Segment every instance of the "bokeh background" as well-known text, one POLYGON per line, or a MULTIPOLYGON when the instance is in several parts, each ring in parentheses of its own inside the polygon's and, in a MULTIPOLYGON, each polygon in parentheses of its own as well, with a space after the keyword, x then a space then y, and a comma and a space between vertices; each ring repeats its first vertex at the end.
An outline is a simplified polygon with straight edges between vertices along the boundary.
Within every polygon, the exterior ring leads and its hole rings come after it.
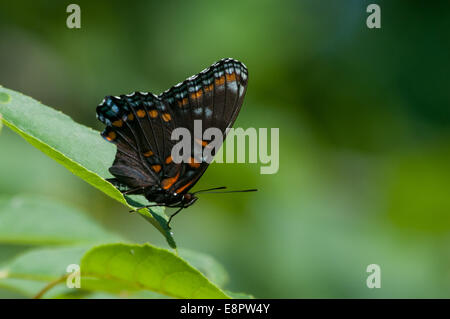
MULTIPOLYGON (((258 297, 283 298, 450 297, 450 131, 449 50, 450 10, 448 2, 427 4, 423 1, 376 1, 381 7, 382 29, 366 28, 367 1, 160 1, 75 1, 81 8, 81 29, 67 29, 66 24, 68 1, 40 1, 0 1, 0 84, 31 96, 69 115, 76 121, 99 130, 103 127, 95 118, 95 108, 105 95, 116 95, 139 91, 161 92, 223 57, 232 57, 243 61, 249 69, 249 87, 243 108, 235 127, 280 127, 280 169, 276 175, 259 175, 260 164, 213 164, 195 189, 225 185, 234 188, 258 187, 258 194, 206 195, 174 220, 174 233, 179 246, 211 254, 222 263, 231 275, 227 289, 250 293, 258 297), (366 267, 371 263, 380 264, 382 273, 382 289, 368 289, 366 267)), ((132 241, 167 247, 164 237, 151 226, 41 153, 5 127, 0 136, 0 194, 41 194, 64 201, 85 211, 108 229, 120 233, 132 241)), ((0 249, 0 260, 11 258, 17 251, 2 245, 0 249)), ((1 297, 12 296, 2 290, 1 297)))

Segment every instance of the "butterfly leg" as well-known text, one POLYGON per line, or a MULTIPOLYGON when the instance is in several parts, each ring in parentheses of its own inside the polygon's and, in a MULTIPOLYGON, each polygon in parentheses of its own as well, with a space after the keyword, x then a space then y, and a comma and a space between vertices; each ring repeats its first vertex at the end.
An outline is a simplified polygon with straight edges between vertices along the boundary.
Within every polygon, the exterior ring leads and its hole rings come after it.
POLYGON ((138 195, 143 193, 144 189, 144 187, 138 187, 140 188, 131 189, 124 191, 120 191, 123 193, 121 194, 128 195, 134 195, 132 194, 138 195))
MULTIPOLYGON (((144 208, 159 207, 157 206, 166 207, 172 208, 175 207, 180 207, 179 204, 173 205, 167 205, 163 203, 159 204, 153 204, 140 207, 138 209, 144 208)), ((138 210, 133 210, 131 211, 130 212, 130 213, 135 212, 138 210)))
POLYGON ((167 206, 163 204, 151 204, 153 205, 148 205, 140 207, 134 210, 129 211, 130 213, 137 212, 138 209, 147 208, 161 206, 167 206))
POLYGON ((171 221, 174 216, 178 214, 181 210, 185 208, 183 204, 176 212, 171 215, 170 215, 169 219, 167 223, 168 228, 171 229, 170 224, 171 221))
POLYGON ((144 191, 145 187, 130 188, 130 187, 120 182, 119 181, 118 179, 114 178, 108 178, 106 180, 115 186, 122 194, 127 195, 133 195, 131 194, 139 195, 144 193, 144 191))
POLYGON ((141 207, 143 208, 158 207, 158 206, 167 207, 180 207, 177 205, 175 206, 171 205, 167 205, 163 203, 159 204, 154 204, 148 205, 141 207))

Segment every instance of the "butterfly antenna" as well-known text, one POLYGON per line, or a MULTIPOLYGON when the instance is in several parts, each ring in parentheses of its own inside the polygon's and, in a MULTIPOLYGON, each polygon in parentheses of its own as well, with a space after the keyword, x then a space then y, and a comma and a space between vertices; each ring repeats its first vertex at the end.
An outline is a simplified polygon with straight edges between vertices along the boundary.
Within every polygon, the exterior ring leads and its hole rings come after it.
POLYGON ((207 192, 214 190, 226 189, 228 187, 223 186, 222 187, 218 187, 202 190, 200 190, 193 193, 191 194, 195 194, 207 192))
POLYGON ((258 190, 256 189, 249 189, 245 190, 239 190, 223 191, 216 191, 206 192, 206 194, 216 194, 233 193, 250 192, 255 192, 258 190))

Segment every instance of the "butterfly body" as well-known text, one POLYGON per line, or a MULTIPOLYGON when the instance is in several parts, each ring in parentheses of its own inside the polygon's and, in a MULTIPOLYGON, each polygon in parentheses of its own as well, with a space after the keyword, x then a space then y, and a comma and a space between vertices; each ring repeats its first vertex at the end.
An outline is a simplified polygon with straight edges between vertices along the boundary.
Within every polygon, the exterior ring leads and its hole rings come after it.
POLYGON ((148 201, 153 202, 160 204, 163 204, 163 206, 178 207, 182 207, 186 208, 192 205, 197 199, 193 194, 189 193, 181 194, 175 193, 171 193, 166 190, 162 188, 156 188, 150 187, 145 189, 144 190, 144 195, 148 201))
POLYGON ((161 206, 185 208, 193 204, 198 198, 189 192, 206 170, 210 162, 195 155, 194 147, 204 149, 212 141, 191 137, 192 155, 187 162, 176 163, 172 157, 172 149, 177 142, 171 139, 172 132, 178 128, 185 128, 193 133, 195 121, 202 120, 202 133, 209 128, 218 128, 225 138, 228 129, 232 126, 241 108, 247 87, 248 73, 247 69, 241 62, 231 59, 222 59, 200 73, 189 78, 157 96, 151 93, 139 92, 117 96, 107 96, 97 108, 97 118, 107 126, 101 135, 108 141, 117 145, 117 151, 115 159, 109 170, 114 177, 108 180, 125 194, 144 195, 149 201, 161 206))

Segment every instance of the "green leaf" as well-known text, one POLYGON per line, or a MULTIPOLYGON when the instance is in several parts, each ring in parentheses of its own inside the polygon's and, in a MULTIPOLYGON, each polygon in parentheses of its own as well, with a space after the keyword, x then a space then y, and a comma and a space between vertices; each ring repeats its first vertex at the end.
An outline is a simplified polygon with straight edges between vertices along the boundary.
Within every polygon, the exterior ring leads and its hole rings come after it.
MULTIPOLYGON (((71 247, 43 248, 31 250, 24 253, 18 256, 11 261, 0 270, 0 287, 20 292, 27 296, 31 297, 35 295, 49 283, 57 279, 66 274, 67 266, 71 264, 79 264, 83 255, 91 246, 84 246, 82 247, 71 247)), ((54 294, 62 294, 67 288, 63 285, 51 290, 51 294, 45 296, 48 297, 54 294)))
POLYGON ((184 249, 180 249, 179 252, 180 257, 184 258, 186 261, 197 269, 211 281, 220 287, 224 287, 227 282, 228 282, 229 278, 228 274, 223 266, 215 259, 211 256, 205 254, 184 249))
POLYGON ((52 201, 46 198, 34 196, 0 196, 0 243, 17 244, 41 245, 56 244, 71 244, 102 243, 121 240, 121 237, 106 231, 99 225, 79 210, 57 202, 52 201))
MULTIPOLYGON (((5 265, 0 270, 0 287, 23 294, 24 296, 33 297, 46 286, 66 274, 67 266, 71 264, 80 264, 81 258, 92 246, 82 246, 78 247, 65 247, 41 248, 30 250, 18 256, 5 265)), ((122 283, 115 281, 106 280, 101 287, 98 287, 98 283, 90 284, 91 279, 87 279, 82 282, 82 289, 69 289, 63 283, 53 288, 44 295, 44 298, 61 298, 79 295, 82 297, 96 298, 96 295, 90 296, 93 291, 99 290, 110 293, 106 296, 144 298, 160 298, 164 296, 151 292, 139 290, 134 287, 128 287, 122 283)))
POLYGON ((147 244, 142 245, 120 244, 110 244, 95 247, 86 253, 81 262, 81 269, 82 277, 94 278, 100 280, 100 284, 107 282, 116 281, 129 287, 135 287, 135 289, 145 289, 176 298, 231 298, 212 283, 197 270, 182 259, 173 253, 164 249, 157 248, 147 244))
POLYGON ((10 97, 7 93, 1 92, 0 93, 0 102, 1 104, 5 104, 9 102, 10 101, 10 97))
POLYGON ((235 299, 252 299, 256 298, 252 295, 247 294, 238 292, 239 293, 234 292, 231 292, 227 290, 224 291, 232 298, 235 299))
MULTIPOLYGON (((29 280, 25 279, 7 278, 0 278, 0 287, 8 291, 18 293, 25 297, 32 298, 48 284, 48 283, 40 281, 29 280)), ((60 285, 55 287, 43 296, 43 298, 53 298, 59 295, 63 295, 71 292, 64 286, 60 285)))
MULTIPOLYGON (((162 298, 166 297, 191 298, 251 298, 251 296, 221 290, 206 278, 202 274, 176 255, 169 251, 148 245, 109 244, 93 247, 92 245, 84 246, 41 248, 30 250, 20 254, 0 268, 0 287, 17 292, 29 297, 34 296, 46 286, 66 274, 67 266, 71 264, 81 264, 81 290, 75 289, 69 289, 62 283, 46 293, 43 298, 63 298, 78 297, 95 298, 95 294, 90 296, 91 292, 103 292, 117 297, 150 298, 162 298)), ((221 278, 220 272, 212 276, 213 272, 222 267, 210 257, 197 253, 184 251, 183 255, 187 255, 205 270, 211 278, 221 278)))
POLYGON ((71 291, 64 293, 56 295, 52 295, 52 299, 124 299, 128 298, 137 299, 168 299, 168 297, 153 292, 147 291, 141 291, 134 293, 122 293, 118 295, 105 292, 95 292, 79 289, 71 289, 71 291))
MULTIPOLYGON (((104 141, 98 132, 75 122, 71 118, 64 114, 44 105, 37 101, 20 93, 0 87, 0 114, 2 114, 4 123, 31 144, 84 180, 101 191, 133 210, 149 203, 143 199, 131 199, 122 195, 114 186, 104 179, 111 176, 108 170, 113 160, 115 152, 115 146, 104 141)), ((166 238, 172 248, 177 247, 167 224, 167 218, 162 207, 150 210, 142 208, 137 211, 145 218, 152 223, 166 238)))
POLYGON ((41 248, 28 251, 16 257, 6 266, 1 270, 7 273, 7 278, 11 278, 33 280, 49 282, 54 280, 66 274, 67 266, 71 264, 79 264, 82 257, 92 246, 63 247, 41 248))

